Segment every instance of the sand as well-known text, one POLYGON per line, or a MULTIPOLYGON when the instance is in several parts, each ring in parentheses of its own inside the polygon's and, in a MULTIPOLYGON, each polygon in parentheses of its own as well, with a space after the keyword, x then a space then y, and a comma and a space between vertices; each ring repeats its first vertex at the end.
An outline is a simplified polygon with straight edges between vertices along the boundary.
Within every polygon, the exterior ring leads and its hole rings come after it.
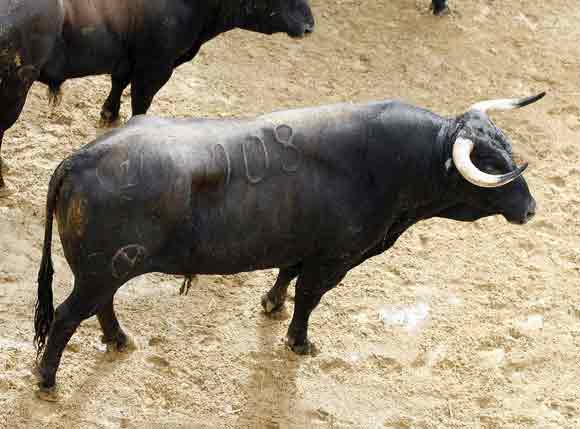
MULTIPOLYGON (((327 296, 311 318, 310 335, 321 351, 314 357, 297 357, 282 344, 293 306, 292 299, 275 319, 263 315, 259 299, 275 280, 275 271, 199 278, 187 296, 178 295, 181 278, 153 274, 131 281, 117 293, 116 306, 120 321, 139 347, 133 353, 117 356, 106 353, 95 318, 84 322, 66 349, 58 375, 60 402, 48 403, 36 400, 34 381, 29 370, 34 360, 32 318, 43 226, 45 195, 50 174, 62 158, 103 132, 95 127, 110 84, 105 76, 66 82, 63 103, 54 111, 47 106, 46 88, 35 84, 19 123, 6 134, 3 153, 11 168, 5 179, 19 192, 0 202, 0 428, 89 428, 196 427, 235 428, 580 428, 580 186, 579 107, 580 9, 565 1, 451 0, 452 13, 440 19, 429 14, 427 0, 339 0, 331 2, 312 1, 318 21, 317 31, 305 41, 234 31, 206 45, 194 62, 181 66, 156 98, 150 113, 169 116, 248 116, 279 109, 347 101, 360 102, 390 98, 402 99, 446 115, 457 115, 480 99, 527 95, 547 89, 547 98, 521 111, 493 114, 494 121, 511 137, 518 157, 531 163, 525 176, 539 205, 537 218, 520 228, 498 217, 467 224, 435 219, 415 226, 388 252, 355 269, 327 296)), ((57 238, 54 245, 56 303, 68 295, 72 279, 57 238)), ((122 109, 125 121, 130 113, 127 95, 122 109)))

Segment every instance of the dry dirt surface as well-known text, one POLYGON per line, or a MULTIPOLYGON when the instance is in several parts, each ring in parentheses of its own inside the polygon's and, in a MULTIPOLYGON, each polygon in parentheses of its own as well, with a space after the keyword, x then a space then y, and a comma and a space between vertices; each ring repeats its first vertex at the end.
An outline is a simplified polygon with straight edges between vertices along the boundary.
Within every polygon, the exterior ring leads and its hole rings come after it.
MULTIPOLYGON (((6 180, 18 193, 0 201, 0 427, 85 428, 199 427, 227 428, 580 428, 580 161, 580 89, 580 9, 567 0, 451 0, 452 13, 440 19, 429 14, 427 0, 313 0, 318 20, 317 31, 305 41, 234 31, 206 45, 193 63, 180 67, 156 99, 150 113, 169 116, 247 116, 280 109, 347 101, 358 102, 390 98, 402 99, 446 115, 461 114, 473 101, 549 91, 547 98, 521 111, 498 113, 492 116, 511 138, 519 158, 531 162, 526 177, 539 204, 539 214, 530 224, 518 228, 497 217, 467 224, 434 219, 413 227, 390 251, 354 269, 336 289, 327 295, 313 315, 310 332, 321 353, 312 357, 297 357, 282 344, 293 306, 292 300, 277 318, 268 318, 261 312, 260 297, 274 282, 275 271, 199 278, 187 296, 179 296, 180 278, 152 274, 128 283, 117 294, 116 305, 120 321, 139 347, 132 353, 116 357, 105 352, 95 318, 84 322, 66 349, 58 375, 60 402, 48 403, 36 400, 34 382, 29 370, 34 360, 32 320, 47 182, 58 161, 102 132, 95 125, 110 84, 105 76, 66 82, 63 104, 55 110, 48 109, 45 86, 35 84, 19 123, 7 133, 3 153, 11 168, 6 180)), ((55 235, 55 300, 58 304, 70 292, 72 278, 55 235)), ((130 112, 125 96, 124 117, 130 112)))

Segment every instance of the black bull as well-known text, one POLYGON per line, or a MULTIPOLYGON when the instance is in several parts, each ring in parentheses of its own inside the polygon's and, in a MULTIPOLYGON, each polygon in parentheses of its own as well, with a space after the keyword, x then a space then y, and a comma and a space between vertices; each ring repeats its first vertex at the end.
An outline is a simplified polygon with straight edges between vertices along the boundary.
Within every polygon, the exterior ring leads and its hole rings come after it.
MULTIPOLYGON (((127 280, 148 272, 188 275, 201 274, 226 274, 279 267, 277 283, 262 300, 267 313, 283 306, 289 281, 298 276, 294 314, 288 330, 288 345, 299 354, 310 351, 307 330, 309 316, 324 294, 337 285, 350 269, 391 247, 405 230, 418 221, 436 216, 467 221, 499 213, 512 223, 523 224, 534 215, 535 204, 523 177, 511 157, 511 144, 481 110, 471 110, 456 118, 444 118, 422 109, 398 102, 389 101, 362 105, 339 105, 274 113, 249 120, 176 120, 142 116, 134 118, 124 127, 108 133, 64 160, 52 176, 47 197, 45 242, 39 280, 35 322, 37 346, 44 351, 38 370, 42 389, 52 389, 63 348, 83 319, 97 314, 107 345, 123 349, 127 341, 113 310, 113 295, 127 280), (56 215, 64 253, 75 277, 74 292, 53 312, 51 246, 53 211, 56 215), (456 146, 474 144, 468 164, 456 146)), ((512 102, 516 108, 534 101, 542 95, 512 102)))
MULTIPOLYGON (((203 44, 220 34, 235 28, 240 28, 267 34, 283 32, 292 37, 300 37, 314 29, 314 19, 307 0, 99 0, 85 1, 63 0, 0 0, 0 149, 4 132, 16 122, 23 108, 29 90, 34 80, 49 85, 52 101, 57 100, 60 87, 65 80, 91 75, 111 74, 112 89, 102 108, 101 117, 104 123, 113 123, 118 119, 122 92, 131 83, 132 115, 147 113, 155 95, 170 78, 175 67, 194 58, 203 44)), ((0 156, 0 197, 8 192, 2 178, 2 161, 0 156)))

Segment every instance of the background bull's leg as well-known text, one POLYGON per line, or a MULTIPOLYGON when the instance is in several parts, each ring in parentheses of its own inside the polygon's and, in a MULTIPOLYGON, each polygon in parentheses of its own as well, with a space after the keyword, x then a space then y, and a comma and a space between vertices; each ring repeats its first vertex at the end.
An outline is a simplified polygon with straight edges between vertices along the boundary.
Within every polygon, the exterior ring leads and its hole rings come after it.
POLYGON ((316 307, 325 293, 333 288, 344 278, 346 271, 338 269, 312 267, 309 269, 304 269, 298 279, 296 286, 296 293, 294 313, 287 334, 287 343, 294 352, 300 354, 307 354, 313 352, 313 345, 309 342, 307 333, 309 318, 312 312, 316 307))
POLYGON ((55 317, 50 330, 46 346, 39 365, 37 369, 37 374, 39 378, 39 395, 42 399, 49 400, 54 400, 55 378, 63 352, 70 339, 82 321, 95 314, 95 311, 99 303, 97 297, 83 292, 83 290, 75 285, 75 288, 71 294, 55 311, 55 317))
POLYGON ((291 281, 300 274, 301 268, 301 263, 294 266, 280 269, 276 282, 269 292, 262 297, 261 303, 266 313, 272 313, 279 310, 283 307, 286 297, 287 289, 291 281))
POLYGON ((432 0, 432 5, 433 13, 436 15, 442 15, 448 11, 447 5, 446 4, 446 0, 432 0))
POLYGON ((111 300, 101 307, 97 313, 97 317, 104 335, 101 338, 102 343, 107 345, 107 351, 124 351, 130 348, 132 348, 133 344, 120 326, 114 310, 114 303, 113 305, 114 298, 111 298, 111 300))
POLYGON ((106 127, 115 124, 119 118, 119 114, 121 105, 121 97, 123 92, 130 82, 130 74, 128 73, 121 76, 115 75, 111 76, 111 90, 108 97, 103 105, 101 112, 101 120, 100 125, 106 127))
POLYGON ((39 74, 33 66, 24 66, 16 73, 1 80, 0 91, 0 185, 0 198, 10 195, 12 193, 5 183, 2 174, 2 167, 1 146, 4 134, 16 121, 20 115, 24 106, 28 92, 32 84, 39 74))
POLYGON ((147 113, 155 95, 165 84, 170 78, 173 72, 173 67, 166 69, 152 69, 145 68, 145 72, 137 72, 135 73, 131 83, 131 92, 132 112, 133 116, 147 113))

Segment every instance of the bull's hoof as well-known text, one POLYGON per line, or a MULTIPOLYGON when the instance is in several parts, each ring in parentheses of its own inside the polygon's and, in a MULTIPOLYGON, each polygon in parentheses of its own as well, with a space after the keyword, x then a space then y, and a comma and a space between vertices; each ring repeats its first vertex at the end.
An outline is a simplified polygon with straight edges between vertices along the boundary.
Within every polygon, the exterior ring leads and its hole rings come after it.
POLYGON ((112 340, 107 338, 103 335, 101 338, 101 342, 106 345, 106 353, 114 357, 115 355, 120 354, 124 354, 129 353, 137 349, 135 342, 131 338, 124 334, 120 334, 118 337, 112 340))
POLYGON ((272 313, 281 311, 284 306, 284 301, 279 302, 275 302, 271 301, 267 294, 263 295, 263 296, 261 300, 261 304, 266 314, 272 314, 272 313))
POLYGON ((31 370, 32 375, 34 376, 37 381, 38 390, 36 390, 35 394, 39 399, 50 402, 55 402, 59 400, 55 385, 50 386, 46 386, 46 382, 44 377, 42 374, 38 365, 35 363, 31 370))
POLYGON ((59 398, 57 391, 55 386, 49 387, 45 387, 41 385, 43 384, 39 384, 39 388, 38 389, 35 393, 37 398, 44 401, 51 402, 58 402, 59 398))
POLYGON ((289 348, 295 353, 299 355, 307 355, 316 356, 319 352, 317 348, 314 344, 307 340, 301 344, 297 344, 294 338, 288 336, 286 343, 289 348))

